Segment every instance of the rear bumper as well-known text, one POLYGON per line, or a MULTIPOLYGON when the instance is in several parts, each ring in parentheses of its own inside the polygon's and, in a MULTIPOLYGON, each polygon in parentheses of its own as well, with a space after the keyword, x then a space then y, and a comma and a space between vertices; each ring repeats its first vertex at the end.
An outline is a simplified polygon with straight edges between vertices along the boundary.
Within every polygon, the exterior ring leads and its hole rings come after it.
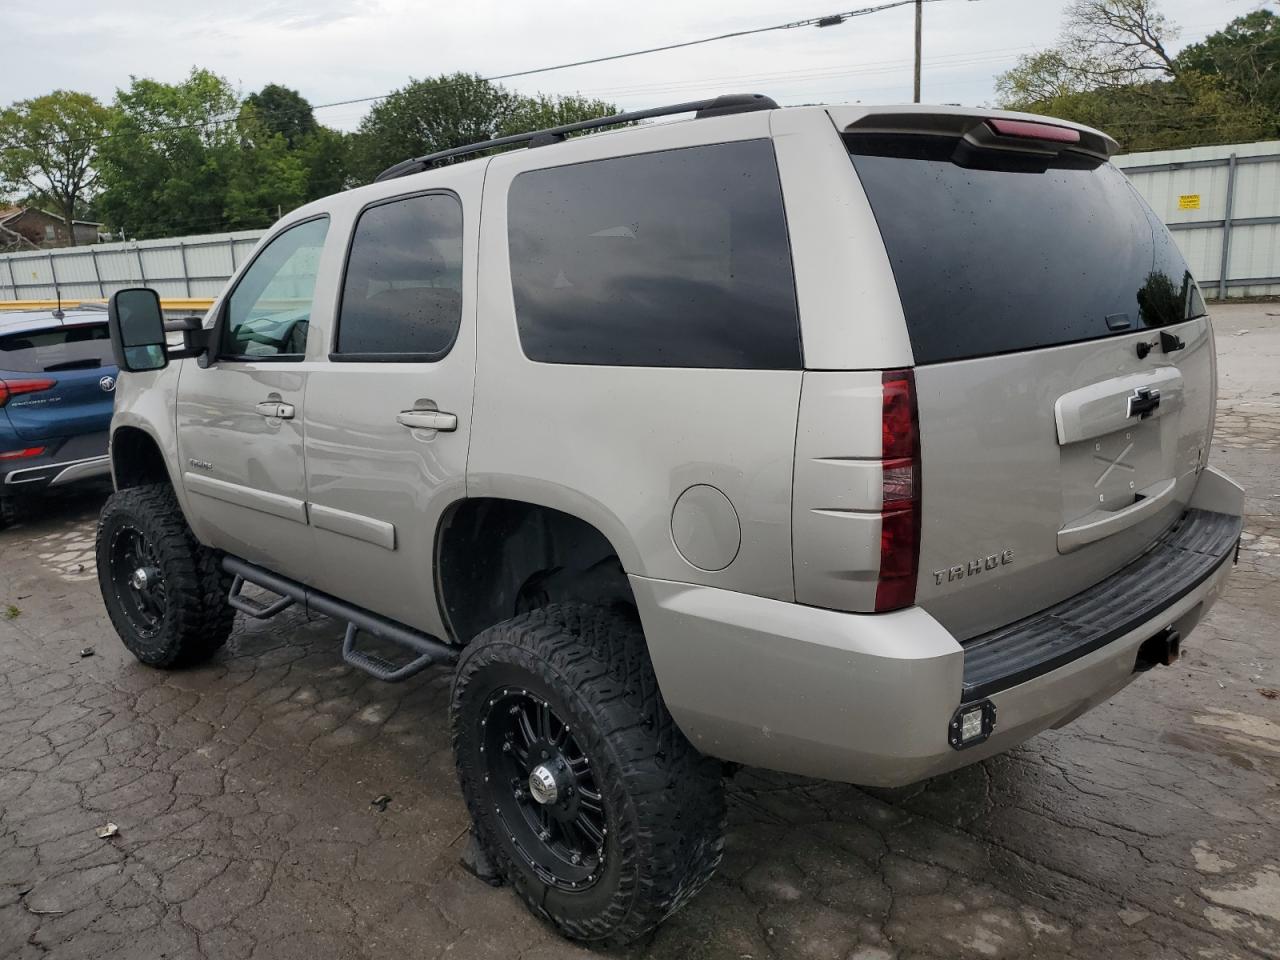
POLYGON ((12 496, 33 493, 48 487, 66 484, 110 474, 110 463, 107 448, 108 440, 105 431, 53 441, 32 441, 31 446, 46 445, 51 449, 45 455, 0 463, 0 496, 12 496))
POLYGON ((1243 527, 1239 516, 1191 508, 1147 552, 1110 577, 1079 594, 1034 615, 964 642, 964 701, 976 701, 1067 664, 1146 625, 1210 578, 1215 570, 1233 556, 1243 527))
MULTIPOLYGON (((1171 626, 1185 638, 1216 599, 1232 567, 1236 539, 1219 536, 1220 553, 1203 553, 1195 576, 1162 593, 1126 591, 1112 595, 1111 619, 1061 627, 1079 641, 1095 627, 1110 630, 1101 642, 1078 642, 1068 656, 1051 644, 1044 670, 1009 674, 1007 684, 981 692, 996 708, 996 727, 986 741, 959 751, 948 744, 948 727, 958 707, 979 697, 966 691, 966 649, 923 609, 913 608, 889 614, 865 615, 818 609, 699 586, 631 577, 663 698, 683 731, 702 752, 727 760, 828 779, 880 786, 899 786, 963 766, 1012 747, 1043 730, 1066 724, 1132 682, 1141 644, 1171 626), (1118 595, 1123 611, 1113 608, 1118 595)), ((1222 519, 1239 532, 1239 508, 1228 490, 1206 506, 1235 508, 1222 519)), ((1123 584, 1123 570, 1086 593, 1123 584)))

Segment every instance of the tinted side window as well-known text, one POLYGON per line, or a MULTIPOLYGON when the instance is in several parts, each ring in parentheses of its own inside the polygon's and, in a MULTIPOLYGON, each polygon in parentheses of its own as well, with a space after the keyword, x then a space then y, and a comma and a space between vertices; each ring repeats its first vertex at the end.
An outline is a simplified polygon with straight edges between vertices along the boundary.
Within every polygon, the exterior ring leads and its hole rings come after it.
POLYGON ((76 369, 86 369, 114 365, 107 324, 88 324, 62 327, 50 330, 32 331, 0 336, 0 370, 16 372, 47 372, 76 369))
POLYGON ((221 352, 224 357, 255 359, 299 359, 304 352, 319 262, 329 222, 326 217, 305 222, 284 231, 266 245, 242 277, 229 298, 221 352))
POLYGON ((448 352, 456 336, 462 314, 462 211, 460 201, 452 194, 432 194, 398 199, 371 207, 362 213, 355 228, 343 289, 338 326, 337 352, 344 355, 436 359, 448 352))
POLYGON ((643 154, 527 172, 516 177, 508 194, 509 245, 517 325, 523 350, 533 361, 611 365, 794 369, 802 366, 797 308, 780 186, 771 142, 755 140, 643 154))

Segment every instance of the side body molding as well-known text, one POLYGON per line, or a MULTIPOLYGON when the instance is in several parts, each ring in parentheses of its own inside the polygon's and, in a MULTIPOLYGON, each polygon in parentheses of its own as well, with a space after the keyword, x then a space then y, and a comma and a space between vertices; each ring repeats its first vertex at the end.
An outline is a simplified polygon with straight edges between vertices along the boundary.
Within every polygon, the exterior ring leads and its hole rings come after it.
POLYGON ((188 492, 198 494, 218 500, 303 524, 308 523, 306 502, 279 494, 255 489, 226 481, 204 476, 187 471, 183 475, 183 482, 188 492))
POLYGON ((311 525, 317 528, 370 543, 388 550, 396 550, 396 527, 390 522, 310 502, 307 507, 311 525))

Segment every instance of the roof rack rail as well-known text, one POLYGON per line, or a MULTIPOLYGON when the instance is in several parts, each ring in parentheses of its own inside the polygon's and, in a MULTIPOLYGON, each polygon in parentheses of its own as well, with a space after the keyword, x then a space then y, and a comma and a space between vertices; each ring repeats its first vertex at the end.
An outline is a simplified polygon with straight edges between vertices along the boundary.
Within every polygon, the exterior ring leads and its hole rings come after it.
POLYGON ((535 131, 506 136, 437 152, 397 163, 379 174, 373 182, 379 182, 420 172, 443 160, 456 158, 503 146, 524 144, 531 148, 562 142, 568 134, 654 118, 693 112, 697 118, 773 109, 778 106, 774 100, 761 94, 735 94, 638 111, 626 112, 535 131))

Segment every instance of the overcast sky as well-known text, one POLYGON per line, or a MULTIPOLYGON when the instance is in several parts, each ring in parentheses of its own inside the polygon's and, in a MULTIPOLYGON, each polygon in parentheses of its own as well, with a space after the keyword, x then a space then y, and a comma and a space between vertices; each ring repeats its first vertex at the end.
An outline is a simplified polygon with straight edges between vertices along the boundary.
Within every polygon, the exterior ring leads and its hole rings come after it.
MULTIPOLYGON (((0 69, 0 105, 61 87, 87 91, 106 101, 133 75, 177 82, 195 65, 211 68, 247 94, 272 81, 297 89, 315 105, 389 92, 412 78, 462 70, 487 76, 848 10, 877 0, 739 0, 735 3, 682 0, 615 3, 604 0, 470 0, 449 3, 396 0, 49 0, 38 3, 3 0, 4 67, 0 69)), ((765 92, 782 103, 910 101, 913 10, 908 6, 848 21, 840 26, 775 32, 505 82, 524 92, 579 93, 634 108, 732 92, 765 92)), ((925 5, 923 100, 978 105, 993 98, 993 78, 1024 53, 1053 44, 1066 0, 941 0, 925 5)), ((1161 9, 1182 28, 1180 44, 1197 40, 1258 5, 1258 0, 1161 0, 1161 9)), ((317 109, 321 122, 352 130, 368 104, 317 109)))

